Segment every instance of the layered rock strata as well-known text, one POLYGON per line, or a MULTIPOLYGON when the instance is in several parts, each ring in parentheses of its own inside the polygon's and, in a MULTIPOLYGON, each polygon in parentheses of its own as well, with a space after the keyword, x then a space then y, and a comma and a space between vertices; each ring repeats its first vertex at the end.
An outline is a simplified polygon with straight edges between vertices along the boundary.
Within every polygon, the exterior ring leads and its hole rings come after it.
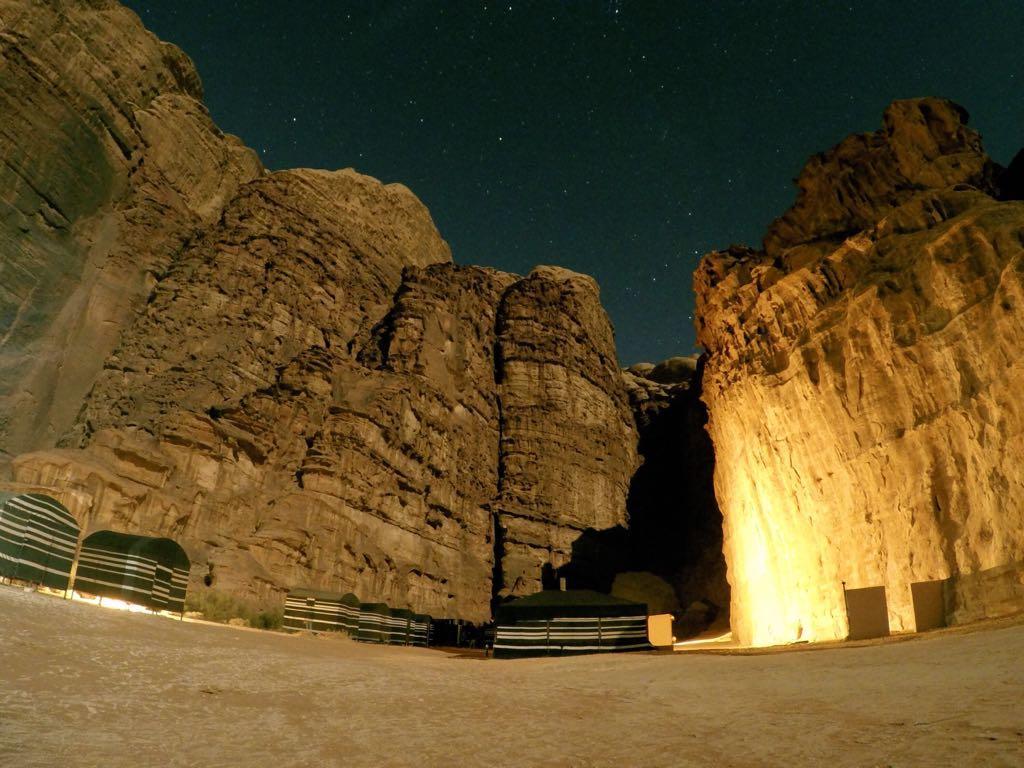
MULTIPOLYGON (((935 579, 958 580, 991 569, 1017 569, 1024 558, 1024 415, 1017 394, 1024 380, 1019 351, 1024 340, 1024 204, 1000 200, 1010 178, 985 155, 963 109, 945 100, 897 101, 886 110, 883 130, 851 137, 810 161, 800 176, 796 205, 768 229, 762 251, 738 247, 705 256, 696 274, 698 338, 709 354, 703 384, 716 456, 715 489, 724 517, 725 552, 732 591, 732 624, 741 641, 758 644, 836 638, 847 634, 843 588, 885 585, 892 629, 914 629, 910 583, 935 579)), ((954 621, 1005 611, 982 590, 962 589, 949 617, 954 621)))
MULTIPOLYGON (((624 390, 596 394, 584 375, 563 362, 543 380, 557 382, 558 403, 535 379, 503 379, 498 339, 515 288, 548 278, 515 276, 479 268, 439 264, 423 268, 408 267, 392 307, 351 354, 346 344, 314 344, 284 363, 262 362, 251 353, 233 366, 258 382, 243 392, 223 392, 227 373, 209 377, 210 362, 190 368, 181 361, 195 359, 217 338, 227 339, 215 359, 247 347, 238 341, 280 323, 283 309, 244 312, 245 334, 196 323, 197 298, 168 284, 169 299, 152 301, 152 315, 107 364, 115 383, 95 389, 79 422, 81 446, 26 454, 15 459, 16 477, 23 482, 68 490, 90 526, 109 525, 172 535, 185 544, 204 577, 219 589, 266 598, 289 585, 308 583, 374 597, 439 615, 486 621, 494 588, 512 594, 539 586, 543 568, 561 565, 583 528, 625 523, 625 490, 636 463, 630 422, 615 408, 624 402, 624 390), (506 510, 501 475, 529 449, 529 460, 506 475, 534 494, 529 507, 506 510), (606 456, 604 468, 589 444, 599 432, 605 445, 627 446, 606 456), (151 340, 174 338, 182 360, 168 362, 168 350, 151 340), (509 427, 501 414, 518 408, 526 413, 509 427), (606 510, 607 519, 587 516, 587 503, 606 510), (563 461, 564 453, 587 457, 578 468, 563 461), (514 538, 531 523, 533 539, 514 538), (134 339, 146 341, 128 355, 134 339)), ((501 338, 525 348, 532 346, 527 330, 506 330, 501 338)), ((591 282, 581 276, 559 276, 563 280, 591 282)), ((305 327, 293 317, 284 327, 305 327)), ((243 295, 263 294, 249 285, 243 295)))
POLYGON ((500 595, 529 595, 543 586, 537 560, 557 569, 571 560, 573 543, 586 528, 601 530, 627 524, 626 501, 630 479, 637 464, 635 426, 617 361, 611 327, 601 306, 596 282, 590 277, 553 267, 540 267, 506 291, 497 322, 496 373, 500 405, 501 452, 496 510, 502 569, 500 595))

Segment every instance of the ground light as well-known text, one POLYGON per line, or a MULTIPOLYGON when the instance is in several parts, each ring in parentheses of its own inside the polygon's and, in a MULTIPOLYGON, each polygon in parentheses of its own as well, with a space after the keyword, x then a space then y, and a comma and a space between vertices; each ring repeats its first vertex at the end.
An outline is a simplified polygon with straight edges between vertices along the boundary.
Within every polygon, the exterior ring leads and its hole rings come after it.
POLYGON ((144 606, 115 598, 85 594, 74 590, 68 599, 79 602, 83 602, 112 610, 121 610, 133 613, 142 613, 176 619, 183 618, 177 614, 164 611, 155 611, 144 606))
POLYGON ((123 610, 135 613, 139 613, 156 614, 157 612, 140 605, 132 603, 119 599, 107 597, 88 595, 74 591, 71 596, 72 600, 91 604, 110 609, 119 610, 123 610))
POLYGON ((694 649, 700 647, 706 647, 723 646, 733 642, 733 635, 731 630, 720 635, 712 637, 700 637, 689 640, 677 641, 673 643, 673 650, 681 650, 694 649))

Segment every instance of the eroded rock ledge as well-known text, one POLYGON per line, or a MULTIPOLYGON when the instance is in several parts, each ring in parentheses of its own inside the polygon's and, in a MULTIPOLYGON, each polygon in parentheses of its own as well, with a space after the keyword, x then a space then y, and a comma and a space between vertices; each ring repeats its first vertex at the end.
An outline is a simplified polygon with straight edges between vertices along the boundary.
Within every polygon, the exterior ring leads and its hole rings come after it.
MULTIPOLYGON (((1019 395, 1024 379, 1020 353, 1024 339, 1024 204, 1006 200, 1017 182, 988 158, 962 107, 940 99, 899 100, 887 109, 881 131, 849 137, 832 150, 812 158, 798 179, 799 193, 795 206, 770 227, 761 250, 738 247, 705 256, 696 274, 698 338, 709 354, 703 385, 716 457, 715 486, 724 521, 734 629, 744 642, 762 643, 842 637, 846 628, 842 587, 886 585, 892 628, 913 629, 910 582, 952 577, 965 583, 992 568, 1019 576, 1024 554, 1024 418, 1019 395)), ((954 621, 1006 611, 1006 601, 990 590, 953 590, 949 609, 954 621)))

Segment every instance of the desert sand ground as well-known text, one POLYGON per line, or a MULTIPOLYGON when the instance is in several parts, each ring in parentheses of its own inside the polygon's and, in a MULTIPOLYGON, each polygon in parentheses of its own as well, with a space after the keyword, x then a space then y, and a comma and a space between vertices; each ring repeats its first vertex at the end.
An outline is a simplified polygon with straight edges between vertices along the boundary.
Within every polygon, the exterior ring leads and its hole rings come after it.
POLYGON ((1024 766, 1024 626, 932 635, 906 642, 755 655, 643 654, 510 661, 460 658, 436 650, 366 646, 344 639, 238 630, 110 610, 0 586, 0 765, 21 766, 518 766, 1024 766))

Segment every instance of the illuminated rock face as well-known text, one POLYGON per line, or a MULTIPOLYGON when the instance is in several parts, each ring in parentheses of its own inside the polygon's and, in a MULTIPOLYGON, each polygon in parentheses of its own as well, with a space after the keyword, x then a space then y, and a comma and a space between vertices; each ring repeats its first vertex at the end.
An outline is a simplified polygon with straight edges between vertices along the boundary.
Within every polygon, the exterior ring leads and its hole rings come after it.
POLYGON ((592 278, 544 266, 525 277, 455 265, 426 208, 408 189, 347 170, 264 172, 252 152, 214 127, 200 102, 200 80, 185 55, 145 32, 135 15, 113 2, 9 3, 0 0, 3 119, 0 148, 11 161, 0 170, 0 241, 5 245, 0 308, 0 465, 19 484, 52 488, 86 527, 165 535, 181 541, 193 562, 192 582, 268 602, 293 585, 349 592, 441 616, 486 621, 494 591, 517 594, 537 588, 544 567, 561 565, 582 530, 624 524, 626 490, 637 463, 635 426, 616 361, 612 331, 592 278))
MULTIPOLYGON (((892 629, 914 630, 909 583, 951 577, 952 584, 985 569, 1006 567, 1020 576, 1024 550, 1024 367, 1020 353, 1024 339, 1024 203, 998 199, 1011 180, 987 158, 962 109, 944 100, 897 101, 886 111, 883 131, 849 138, 831 151, 812 158, 799 179, 800 194, 794 207, 769 229, 762 252, 739 248, 705 256, 695 276, 699 341, 709 353, 703 385, 716 457, 715 490, 724 518, 724 546, 732 592, 732 624, 741 641, 758 644, 837 638, 847 634, 842 587, 886 586, 892 629)), ((966 590, 949 608, 953 622, 1007 611, 1007 605, 982 590, 966 590)))

